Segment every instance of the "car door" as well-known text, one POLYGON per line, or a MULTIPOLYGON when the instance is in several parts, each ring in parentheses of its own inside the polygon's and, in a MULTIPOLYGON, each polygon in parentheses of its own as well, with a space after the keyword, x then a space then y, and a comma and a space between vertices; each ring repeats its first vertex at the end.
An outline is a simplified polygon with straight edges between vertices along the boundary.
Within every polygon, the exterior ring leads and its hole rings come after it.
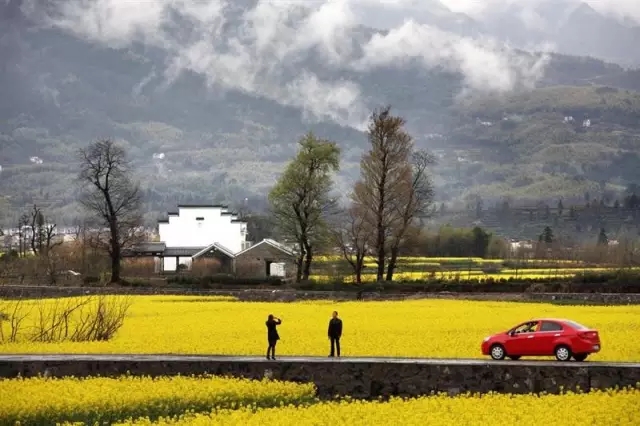
POLYGON ((533 342, 535 335, 535 331, 537 326, 537 322, 527 322, 515 327, 509 337, 505 342, 505 348, 508 355, 527 356, 534 355, 531 353, 534 347, 533 342))
POLYGON ((564 332, 564 328, 559 322, 553 321, 542 321, 539 330, 536 334, 534 341, 536 355, 543 356, 550 356, 554 355, 556 343, 562 336, 564 332))

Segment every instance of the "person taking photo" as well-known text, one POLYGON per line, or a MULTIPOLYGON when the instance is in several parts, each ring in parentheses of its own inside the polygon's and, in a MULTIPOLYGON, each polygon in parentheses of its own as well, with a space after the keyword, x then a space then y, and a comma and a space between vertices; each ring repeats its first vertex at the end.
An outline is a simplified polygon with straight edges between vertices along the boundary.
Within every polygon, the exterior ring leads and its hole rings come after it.
POLYGON ((270 314, 266 322, 268 343, 268 346, 266 358, 268 359, 275 360, 275 350, 277 342, 280 338, 276 327, 282 323, 281 319, 277 318, 272 314, 270 314))

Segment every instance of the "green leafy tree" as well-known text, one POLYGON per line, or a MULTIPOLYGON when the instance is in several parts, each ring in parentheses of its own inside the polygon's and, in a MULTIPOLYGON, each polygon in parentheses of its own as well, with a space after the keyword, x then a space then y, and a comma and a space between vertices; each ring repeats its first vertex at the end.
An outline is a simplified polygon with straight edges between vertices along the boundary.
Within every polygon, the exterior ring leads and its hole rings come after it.
POLYGON ((300 148, 296 156, 288 165, 269 194, 271 209, 277 226, 285 238, 295 241, 298 251, 296 281, 300 282, 309 278, 315 248, 328 238, 327 220, 337 203, 330 195, 333 185, 332 175, 339 170, 340 150, 335 142, 317 138, 310 132, 299 141, 300 148))

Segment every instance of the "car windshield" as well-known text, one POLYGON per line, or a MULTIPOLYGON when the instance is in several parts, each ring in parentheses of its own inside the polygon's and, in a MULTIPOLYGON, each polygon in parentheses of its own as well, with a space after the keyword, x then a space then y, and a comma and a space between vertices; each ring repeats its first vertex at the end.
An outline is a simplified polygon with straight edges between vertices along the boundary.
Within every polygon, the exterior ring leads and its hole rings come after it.
POLYGON ((588 330, 589 328, 583 325, 573 321, 567 321, 565 322, 573 328, 580 330, 588 330))

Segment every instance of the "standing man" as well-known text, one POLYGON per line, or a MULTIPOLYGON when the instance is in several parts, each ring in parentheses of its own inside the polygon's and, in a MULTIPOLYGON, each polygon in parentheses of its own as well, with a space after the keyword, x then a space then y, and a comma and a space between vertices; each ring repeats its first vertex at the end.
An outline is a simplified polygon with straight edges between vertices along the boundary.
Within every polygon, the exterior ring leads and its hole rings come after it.
POLYGON ((337 351, 337 356, 340 357, 340 340, 342 332, 342 320, 338 318, 338 311, 333 311, 332 318, 329 323, 328 332, 328 336, 331 342, 331 351, 329 357, 333 357, 337 351))

